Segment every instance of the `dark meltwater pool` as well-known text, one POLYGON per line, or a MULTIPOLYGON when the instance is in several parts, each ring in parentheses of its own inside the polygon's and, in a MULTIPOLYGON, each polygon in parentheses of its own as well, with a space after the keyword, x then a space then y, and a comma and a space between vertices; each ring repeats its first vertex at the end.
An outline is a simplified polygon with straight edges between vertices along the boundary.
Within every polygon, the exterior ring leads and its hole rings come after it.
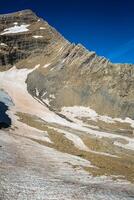
POLYGON ((11 120, 6 113, 7 109, 8 111, 8 106, 7 106, 2 102, 0 102, 0 129, 5 128, 7 128, 11 126, 11 120))
POLYGON ((9 117, 6 112, 8 109, 9 108, 14 105, 13 104, 11 97, 10 99, 10 97, 7 92, 1 89, 0 90, 0 129, 5 128, 7 128, 11 126, 11 119, 9 117))

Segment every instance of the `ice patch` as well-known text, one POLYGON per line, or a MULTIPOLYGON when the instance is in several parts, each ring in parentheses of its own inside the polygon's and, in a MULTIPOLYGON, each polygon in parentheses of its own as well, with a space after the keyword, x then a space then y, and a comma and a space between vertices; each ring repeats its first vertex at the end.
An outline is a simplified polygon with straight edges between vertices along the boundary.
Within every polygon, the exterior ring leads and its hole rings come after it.
POLYGON ((13 33, 17 33, 26 32, 30 30, 26 27, 29 27, 31 25, 15 25, 15 26, 8 28, 4 29, 4 32, 0 34, 3 35, 13 33))

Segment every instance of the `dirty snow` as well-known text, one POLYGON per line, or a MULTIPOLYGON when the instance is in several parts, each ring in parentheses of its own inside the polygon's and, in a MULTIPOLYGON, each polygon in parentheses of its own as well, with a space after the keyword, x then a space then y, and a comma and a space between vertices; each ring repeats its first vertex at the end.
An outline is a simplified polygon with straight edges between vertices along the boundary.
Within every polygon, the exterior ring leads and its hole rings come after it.
POLYGON ((10 111, 7 111, 8 116, 12 119, 12 126, 14 129, 12 132, 12 128, 10 131, 11 133, 21 136, 31 139, 36 139, 34 140, 45 142, 52 143, 52 142, 49 137, 48 133, 46 131, 42 131, 33 127, 29 126, 28 125, 23 123, 20 120, 19 122, 19 117, 16 116, 15 113, 13 115, 12 111, 8 110, 10 111), (18 128, 15 128, 16 127, 18 128))
POLYGON ((129 118, 122 119, 120 118, 113 118, 108 116, 102 115, 100 115, 94 110, 89 107, 78 106, 75 106, 71 107, 63 107, 61 113, 66 115, 67 116, 68 116, 73 120, 78 117, 79 118, 86 117, 84 118, 89 118, 94 121, 100 120, 105 122, 108 123, 114 123, 118 122, 125 123, 129 123, 132 128, 134 127, 134 120, 133 120, 129 118))
POLYGON ((0 130, 0 144, 2 147, 0 154, 1 165, 0 172, 0 195, 3 200, 12 199, 16 199, 20 200, 25 199, 31 199, 33 200, 42 199, 48 200, 53 199, 57 200, 61 199, 68 200, 68 199, 73 200, 88 200, 86 199, 99 200, 101 199, 106 200, 132 200, 134 195, 133 185, 126 181, 120 180, 113 181, 112 177, 102 176, 98 177, 94 177, 83 170, 83 167, 88 167, 92 166, 90 162, 79 157, 57 151, 53 149, 37 143, 27 138, 19 137, 0 130), (75 168, 72 166, 77 166, 75 168))
MULTIPOLYGON (((76 130, 83 131, 96 137, 104 138, 103 137, 114 139, 119 138, 125 139, 128 144, 124 144, 124 148, 126 147, 129 149, 134 150, 134 138, 130 138, 126 136, 123 136, 101 131, 93 130, 87 127, 82 126, 79 122, 72 123, 62 118, 51 111, 46 107, 33 98, 27 91, 27 86, 25 82, 28 75, 30 73, 38 67, 40 65, 36 65, 34 69, 16 69, 16 67, 14 67, 6 71, 0 73, 0 83, 1 83, 0 87, 6 91, 12 99, 15 105, 15 106, 11 108, 16 112, 18 112, 27 113, 32 115, 37 116, 47 122, 59 124, 63 126, 69 127, 76 130)), ((50 103, 48 99, 45 99, 44 102, 48 104, 50 103)), ((66 115, 68 118, 68 114, 66 111, 66 115)), ((69 110, 69 114, 70 116, 70 112, 69 110)))

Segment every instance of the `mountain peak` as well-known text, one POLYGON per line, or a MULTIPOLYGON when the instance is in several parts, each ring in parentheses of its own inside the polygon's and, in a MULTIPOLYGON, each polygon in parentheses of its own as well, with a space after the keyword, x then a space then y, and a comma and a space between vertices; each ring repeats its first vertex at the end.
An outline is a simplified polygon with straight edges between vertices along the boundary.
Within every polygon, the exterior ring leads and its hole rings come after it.
MULTIPOLYGON (((0 70, 8 69, 15 65, 19 68, 23 68, 26 66, 32 68, 37 65, 40 65, 39 72, 41 69, 42 74, 46 71, 44 66, 49 66, 48 76, 49 82, 46 77, 46 83, 50 82, 50 85, 53 85, 53 89, 57 95, 61 95, 61 99, 56 99, 51 101, 53 109, 60 110, 65 104, 68 106, 77 104, 84 106, 92 106, 99 113, 117 117, 130 117, 134 118, 133 111, 134 108, 132 91, 133 89, 133 78, 134 70, 133 65, 117 65, 113 64, 108 60, 106 58, 97 56, 95 52, 89 51, 83 46, 80 44, 75 45, 69 42, 59 33, 45 21, 37 17, 33 11, 29 9, 6 15, 0 19, 0 70), (58 82, 54 82, 53 79, 49 79, 49 76, 59 77, 59 80, 62 82, 61 87, 57 86, 58 82), (105 108, 102 107, 100 103, 94 103, 94 98, 99 98, 99 102, 105 102, 105 108), (67 101, 63 97, 66 93, 74 97, 67 101), (65 78, 70 84, 70 90, 67 91, 65 78), (72 82, 76 83, 72 86, 72 82), (79 83, 79 89, 77 84, 77 83, 79 83), (86 79, 86 85, 84 82, 86 79)), ((40 88, 40 90, 44 90, 44 85, 48 86, 44 81, 44 75, 39 75, 39 80, 45 83, 40 85, 35 85, 36 81, 28 77, 28 88, 30 94, 34 95, 36 86, 40 88)))
POLYGON ((73 44, 66 40, 56 29, 52 27, 45 21, 39 18, 30 10, 24 10, 18 12, 0 16, 0 130, 0 163, 0 199, 4 200, 25 199, 68 199, 72 200, 91 199, 95 200, 100 199, 122 199, 127 200, 134 196, 134 158, 133 154, 134 148, 134 67, 130 65, 113 64, 103 57, 97 56, 95 52, 88 50, 80 44, 73 44))

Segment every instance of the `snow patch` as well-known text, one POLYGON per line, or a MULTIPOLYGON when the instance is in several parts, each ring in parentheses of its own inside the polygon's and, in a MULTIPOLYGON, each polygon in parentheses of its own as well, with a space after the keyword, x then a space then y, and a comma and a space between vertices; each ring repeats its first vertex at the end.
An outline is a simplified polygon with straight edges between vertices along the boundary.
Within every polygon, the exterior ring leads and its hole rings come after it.
POLYGON ((37 88, 35 88, 36 96, 38 97, 39 96, 39 92, 37 88))
POLYGON ((74 106, 72 107, 63 107, 61 113, 69 117, 71 118, 69 119, 75 120, 73 119, 77 118, 81 119, 82 117, 89 118, 94 121, 99 121, 97 120, 103 121, 107 123, 114 123, 118 122, 123 123, 129 123, 132 128, 134 128, 134 120, 133 120, 129 118, 122 119, 120 118, 113 118, 108 116, 102 115, 100 115, 94 110, 89 107, 78 106, 74 106))
POLYGON ((55 95, 54 94, 50 94, 49 97, 53 99, 55 99, 55 95))
POLYGON ((31 36, 36 39, 41 38, 43 38, 43 36, 37 35, 33 35, 35 36, 31 36))
POLYGON ((49 128, 57 131, 57 132, 65 134, 65 137, 69 140, 73 142, 74 146, 81 150, 88 151, 89 151, 89 149, 84 143, 80 137, 74 134, 64 130, 52 127, 49 127, 49 128))
POLYGON ((43 27, 40 27, 40 30, 45 30, 47 28, 43 27))
POLYGON ((40 64, 37 64, 35 67, 35 69, 39 68, 40 66, 40 64))
POLYGON ((65 134, 65 136, 68 140, 72 141, 75 147, 81 150, 89 152, 96 154, 97 154, 110 157, 118 157, 118 156, 104 152, 100 152, 92 150, 87 147, 79 136, 73 133, 71 133, 62 129, 51 127, 49 125, 49 128, 57 131, 57 132, 65 134))
POLYGON ((46 99, 42 99, 43 102, 49 106, 50 106, 50 101, 47 97, 46 99))
POLYGON ((0 34, 3 35, 13 33, 17 33, 26 32, 30 30, 26 27, 29 27, 31 25, 15 25, 15 26, 8 28, 4 29, 4 32, 0 34))
POLYGON ((15 22, 12 24, 17 25, 18 25, 18 22, 15 22))
POLYGON ((3 46, 7 47, 8 45, 4 43, 0 43, 1 46, 3 46))
POLYGON ((42 99, 47 93, 47 91, 43 93, 41 97, 42 99))
POLYGON ((46 64, 42 67, 45 68, 46 68, 52 64, 50 63, 46 64))

